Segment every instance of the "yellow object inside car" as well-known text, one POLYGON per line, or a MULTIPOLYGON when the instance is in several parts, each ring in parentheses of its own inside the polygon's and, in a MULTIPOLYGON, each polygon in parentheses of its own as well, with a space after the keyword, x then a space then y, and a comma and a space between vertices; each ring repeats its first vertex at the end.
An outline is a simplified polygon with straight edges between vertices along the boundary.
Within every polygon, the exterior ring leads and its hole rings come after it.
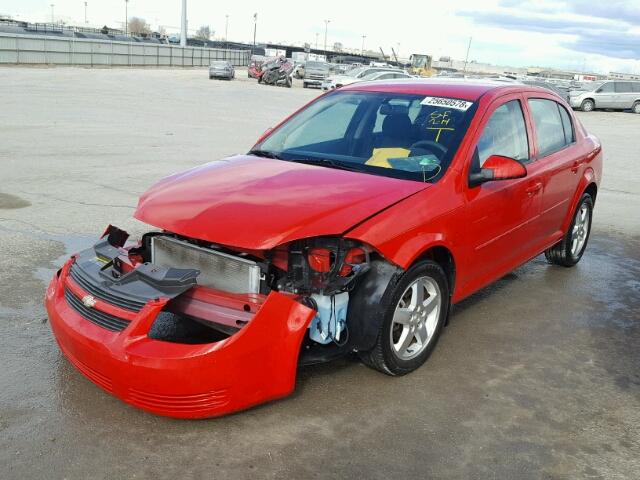
POLYGON ((365 163, 367 165, 386 168, 393 168, 391 164, 388 161, 388 159, 393 158, 397 158, 408 157, 410 153, 410 150, 403 148, 394 148, 374 148, 372 155, 365 163))

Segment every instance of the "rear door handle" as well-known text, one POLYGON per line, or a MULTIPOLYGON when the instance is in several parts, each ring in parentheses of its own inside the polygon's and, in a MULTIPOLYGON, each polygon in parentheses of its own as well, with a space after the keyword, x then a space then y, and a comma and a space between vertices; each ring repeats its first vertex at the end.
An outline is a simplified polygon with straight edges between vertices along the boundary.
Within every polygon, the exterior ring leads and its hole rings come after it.
POLYGON ((542 188, 542 183, 538 182, 525 189, 525 191, 530 197, 538 193, 542 188))
POLYGON ((575 160, 572 164, 571 171, 576 174, 579 168, 581 163, 579 160, 575 160))

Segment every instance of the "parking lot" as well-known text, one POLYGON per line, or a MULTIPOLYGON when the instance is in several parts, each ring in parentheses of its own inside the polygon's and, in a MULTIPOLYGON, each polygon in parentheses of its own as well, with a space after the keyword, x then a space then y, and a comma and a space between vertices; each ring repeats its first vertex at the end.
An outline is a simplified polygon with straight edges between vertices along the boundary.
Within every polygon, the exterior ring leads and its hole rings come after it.
POLYGON ((597 198, 591 241, 583 260, 574 270, 550 266, 540 256, 455 307, 452 318, 428 364, 408 376, 392 378, 366 368, 353 357, 301 370, 295 394, 288 398, 221 419, 182 421, 153 416, 123 404, 86 380, 61 356, 48 325, 42 303, 46 282, 67 255, 91 244, 110 222, 136 235, 147 229, 131 217, 139 195, 150 185, 167 174, 249 149, 260 133, 318 94, 318 90, 261 86, 239 69, 235 82, 209 80, 205 69, 176 70, 48 68, 0 68, 0 82, 4 93, 0 107, 0 266, 0 360, 0 478, 317 478, 515 478, 519 479, 638 478, 640 466, 640 170, 638 163, 640 116, 625 112, 594 112, 578 115, 588 130, 600 137, 605 151, 604 182, 597 198))

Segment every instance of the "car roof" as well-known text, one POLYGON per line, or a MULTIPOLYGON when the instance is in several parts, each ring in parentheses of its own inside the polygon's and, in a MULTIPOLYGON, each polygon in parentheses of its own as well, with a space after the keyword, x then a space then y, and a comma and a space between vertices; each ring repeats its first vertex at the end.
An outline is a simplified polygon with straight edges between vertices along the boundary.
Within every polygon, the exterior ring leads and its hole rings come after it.
POLYGON ((433 78, 409 78, 370 82, 362 82, 342 87, 341 91, 364 91, 398 93, 451 97, 472 101, 476 101, 486 93, 499 90, 505 93, 511 92, 534 91, 545 92, 543 88, 519 84, 477 79, 449 78, 445 79, 433 78))

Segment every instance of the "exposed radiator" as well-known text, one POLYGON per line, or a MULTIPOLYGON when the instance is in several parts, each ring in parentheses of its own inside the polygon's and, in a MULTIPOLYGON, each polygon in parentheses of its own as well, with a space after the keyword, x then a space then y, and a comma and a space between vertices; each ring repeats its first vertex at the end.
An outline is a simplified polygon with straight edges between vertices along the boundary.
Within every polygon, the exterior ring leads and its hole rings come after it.
POLYGON ((151 240, 151 257, 152 263, 166 267, 199 269, 201 273, 197 278, 197 284, 232 293, 260 293, 261 268, 256 262, 217 251, 204 248, 166 236, 154 236, 151 240))

